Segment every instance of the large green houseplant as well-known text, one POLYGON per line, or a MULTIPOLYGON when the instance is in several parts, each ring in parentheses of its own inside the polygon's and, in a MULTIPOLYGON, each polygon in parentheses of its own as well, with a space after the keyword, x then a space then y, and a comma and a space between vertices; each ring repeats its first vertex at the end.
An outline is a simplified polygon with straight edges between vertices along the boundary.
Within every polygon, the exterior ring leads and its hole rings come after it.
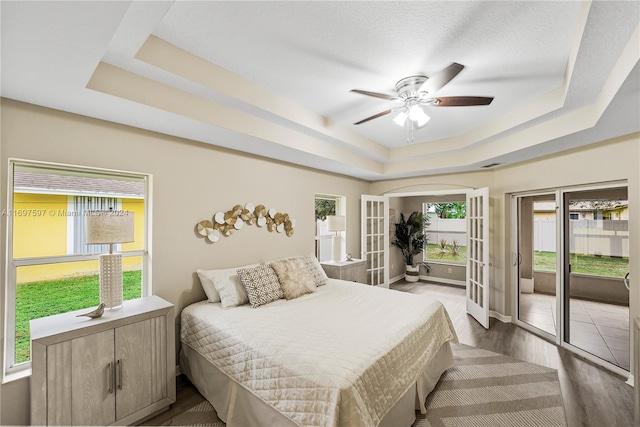
MULTIPOLYGON (((395 224, 395 238, 391 243, 400 249, 406 266, 405 280, 413 282, 418 281, 419 277, 419 266, 414 263, 414 256, 422 253, 427 242, 427 238, 425 230, 429 223, 426 214, 416 211, 409 215, 407 219, 401 212, 399 222, 395 224)), ((421 262, 426 267, 428 272, 428 266, 421 262)))

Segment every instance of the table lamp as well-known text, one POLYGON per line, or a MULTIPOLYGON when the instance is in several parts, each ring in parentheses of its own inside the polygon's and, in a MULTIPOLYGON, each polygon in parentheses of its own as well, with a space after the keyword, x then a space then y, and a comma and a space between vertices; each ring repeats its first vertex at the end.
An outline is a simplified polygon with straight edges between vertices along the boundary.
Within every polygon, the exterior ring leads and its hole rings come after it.
POLYGON ((121 308, 123 299, 122 270, 122 255, 118 253, 113 253, 113 244, 122 243, 129 243, 134 241, 134 229, 133 212, 123 211, 88 211, 86 218, 86 244, 109 244, 109 253, 100 255, 100 302, 105 304, 105 308, 110 309, 121 308))
POLYGON ((337 262, 341 260, 341 242, 342 238, 339 234, 340 231, 344 231, 346 228, 346 216, 337 215, 335 216, 327 216, 327 230, 336 232, 332 239, 332 262, 337 262))

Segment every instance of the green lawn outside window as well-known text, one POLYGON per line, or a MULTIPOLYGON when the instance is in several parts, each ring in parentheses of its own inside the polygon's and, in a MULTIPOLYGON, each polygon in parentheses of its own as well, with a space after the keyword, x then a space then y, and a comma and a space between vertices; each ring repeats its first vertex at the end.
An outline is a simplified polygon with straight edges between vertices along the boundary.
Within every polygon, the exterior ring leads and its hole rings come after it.
MULTIPOLYGON (((622 258, 602 256, 598 256, 578 254, 570 254, 571 273, 609 277, 613 277, 623 279, 629 270, 629 261, 627 257, 622 258)), ((556 252, 548 252, 536 251, 534 254, 534 270, 545 271, 556 271, 556 252)))
MULTIPOLYGON (((30 360, 30 341, 29 320, 86 308, 95 308, 99 303, 99 275, 92 275, 54 280, 25 283, 16 286, 16 328, 15 351, 15 363, 22 363, 30 360)), ((123 295, 124 301, 141 297, 141 271, 123 272, 123 295)))

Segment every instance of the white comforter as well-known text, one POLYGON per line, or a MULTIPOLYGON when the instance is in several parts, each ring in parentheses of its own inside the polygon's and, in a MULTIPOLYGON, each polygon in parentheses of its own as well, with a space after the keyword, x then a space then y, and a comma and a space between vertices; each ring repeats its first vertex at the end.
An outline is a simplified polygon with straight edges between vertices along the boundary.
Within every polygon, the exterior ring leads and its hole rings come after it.
POLYGON ((198 302, 182 310, 181 340, 203 356, 218 368, 297 424, 307 426, 375 426, 416 381, 438 349, 447 341, 458 341, 446 310, 439 301, 423 296, 330 279, 327 285, 318 288, 316 292, 290 301, 280 300, 254 309, 247 305, 225 310, 217 303, 198 302))

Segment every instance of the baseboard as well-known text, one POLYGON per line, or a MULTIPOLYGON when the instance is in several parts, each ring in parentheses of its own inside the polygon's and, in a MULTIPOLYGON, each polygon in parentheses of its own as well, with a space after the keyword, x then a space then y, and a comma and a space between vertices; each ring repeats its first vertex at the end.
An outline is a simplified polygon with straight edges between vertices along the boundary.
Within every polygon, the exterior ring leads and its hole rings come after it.
POLYGON ((404 274, 397 276, 393 278, 390 278, 390 283, 394 283, 404 279, 404 274))
POLYGON ((462 281, 443 278, 436 277, 425 275, 420 275, 419 278, 421 280, 440 283, 452 285, 462 287, 466 287, 466 282, 462 281))
POLYGON ((511 316, 507 316, 495 311, 490 310, 489 313, 489 317, 495 318, 496 319, 504 323, 512 323, 512 318, 511 316))

